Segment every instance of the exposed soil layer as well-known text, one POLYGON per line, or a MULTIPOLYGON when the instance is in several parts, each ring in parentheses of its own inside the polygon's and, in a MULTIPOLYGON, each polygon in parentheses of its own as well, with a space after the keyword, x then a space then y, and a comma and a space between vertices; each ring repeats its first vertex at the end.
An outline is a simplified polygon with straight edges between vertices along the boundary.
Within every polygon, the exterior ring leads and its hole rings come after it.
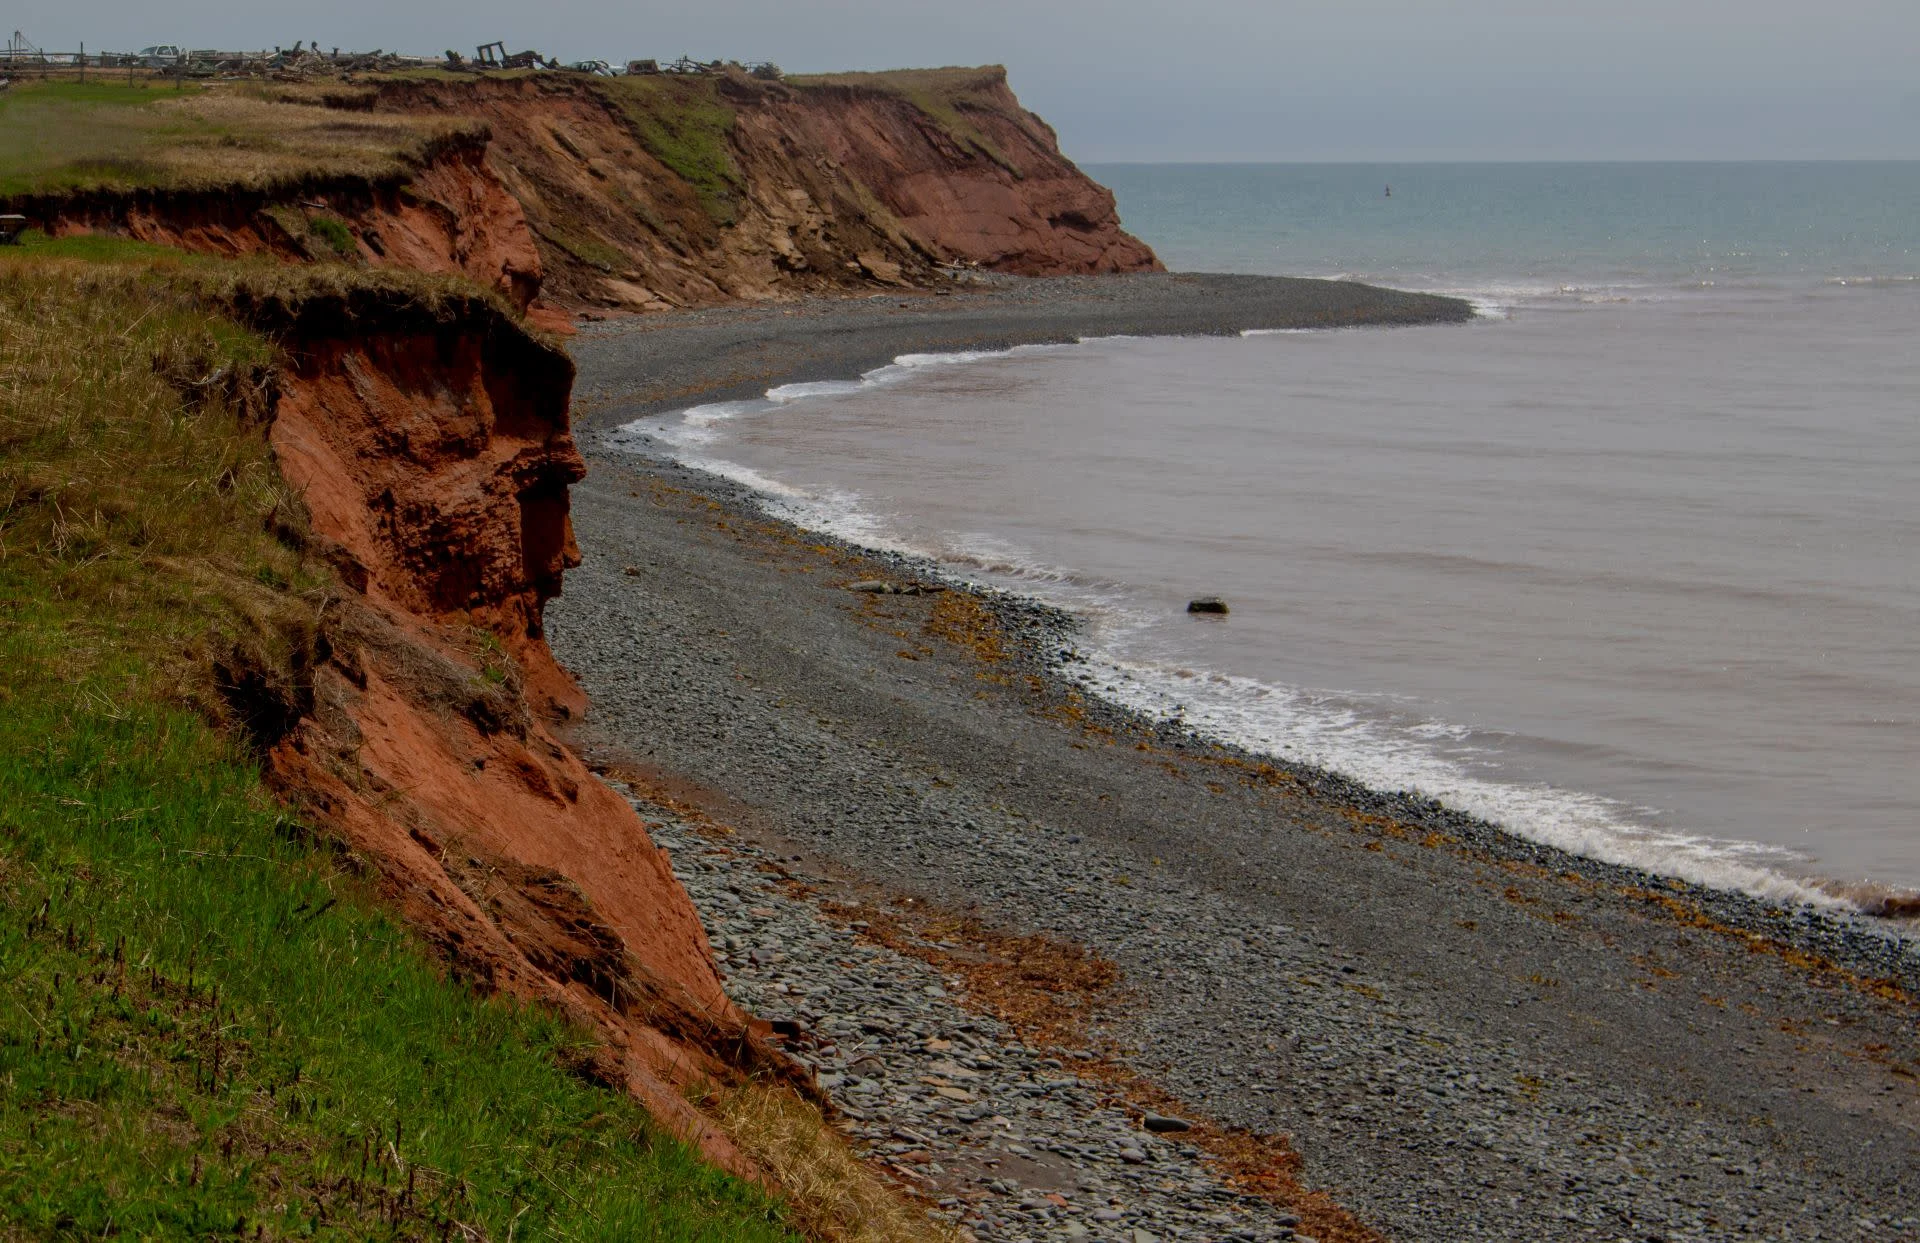
POLYGON ((265 743, 276 788, 380 877, 386 895, 467 980, 556 1006, 605 1039, 590 1073, 635 1092, 654 1114, 732 1170, 752 1174, 750 1163, 686 1100, 686 1089, 753 1069, 799 1078, 724 995, 696 913, 634 812, 552 737, 550 725, 582 710, 580 692, 553 661, 542 636, 541 611, 577 558, 568 518, 568 488, 584 471, 568 430, 569 360, 479 298, 439 319, 367 306, 301 307, 292 324, 278 324, 288 356, 269 432, 285 478, 306 499, 315 539, 338 570, 342 588, 325 609, 323 654, 298 717, 265 743))
POLYGON ((1152 251, 1121 229, 1113 196, 1067 161, 1046 124, 1020 106, 999 67, 907 74, 915 89, 898 87, 895 75, 856 75, 809 85, 762 81, 741 73, 609 80, 554 74, 455 81, 410 79, 299 96, 301 101, 349 111, 378 110, 474 121, 412 158, 413 172, 376 180, 340 177, 230 194, 141 191, 79 193, 11 202, 55 233, 107 232, 202 253, 350 263, 465 275, 527 309, 544 289, 547 327, 565 329, 554 308, 634 311, 786 299, 813 291, 946 286, 955 266, 1037 275, 1158 270, 1152 251))
MULTIPOLYGON (((588 443, 592 475, 574 494, 585 559, 550 618, 558 651, 593 696, 586 739, 711 792, 716 814, 766 844, 796 876, 846 879, 1020 935, 1042 933, 1073 940, 1119 966, 1124 1002, 1096 1017, 1087 1037, 1214 1121, 1295 1140, 1303 1176, 1392 1239, 1903 1238, 1920 1235, 1920 1043, 1915 1034, 1915 951, 1866 928, 1682 886, 1537 847, 1419 801, 1207 746, 1087 700, 1045 672, 1076 641, 1059 617, 1006 600, 848 593, 856 579, 924 580, 926 567, 866 556, 762 518, 736 485, 588 443)), ((1282 286, 1152 276, 1113 283, 1110 295, 1050 281, 964 299, 666 317, 588 329, 577 345, 595 424, 796 379, 846 377, 900 352, 1171 325, 1185 331, 1228 331, 1252 301, 1208 318, 1203 290, 1264 292, 1279 319, 1282 286), (1147 291, 1164 282, 1175 294, 1157 312, 1147 291)))
POLYGON ((550 76, 461 83, 395 82, 379 88, 379 108, 484 117, 493 133, 490 161, 531 220, 548 275, 547 296, 560 305, 652 310, 860 286, 938 283, 937 264, 964 264, 1032 275, 1153 270, 1159 265, 1147 247, 1121 230, 1112 194, 1086 177, 1061 154, 1051 129, 1019 105, 999 68, 946 72, 958 120, 943 120, 882 83, 793 86, 740 76, 598 82, 550 76))
POLYGON ((429 148, 411 177, 372 181, 359 178, 329 178, 276 190, 228 193, 145 191, 76 194, 15 205, 58 236, 101 231, 197 253, 229 257, 264 254, 295 262, 339 260, 439 274, 463 275, 502 294, 523 311, 532 303, 543 279, 540 257, 520 206, 488 168, 485 139, 458 136, 429 148))

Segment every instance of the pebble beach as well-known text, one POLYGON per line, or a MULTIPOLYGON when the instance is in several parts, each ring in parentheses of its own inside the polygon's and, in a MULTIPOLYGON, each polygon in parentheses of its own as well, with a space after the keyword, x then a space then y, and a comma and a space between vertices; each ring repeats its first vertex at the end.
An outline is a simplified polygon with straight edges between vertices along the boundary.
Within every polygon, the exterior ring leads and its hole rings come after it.
POLYGON ((1226 749, 1106 705, 1076 685, 1073 618, 772 521, 749 492, 610 431, 641 415, 803 380, 845 378, 906 352, 985 348, 1082 336, 1423 321, 1467 314, 1461 303, 1323 282, 1157 275, 1113 280, 991 281, 952 294, 695 312, 587 325, 575 343, 588 478, 573 494, 583 562, 549 610, 549 638, 593 703, 573 742, 629 790, 695 900, 735 996, 811 1066, 849 1135, 945 1217, 981 1239, 1920 1239, 1920 953, 1902 926, 1791 909, 1564 855, 1427 802, 1226 749), (1050 946, 1099 968, 1074 986, 1002 989, 1024 946, 1050 946), (1287 1168, 1263 1180, 1244 1155, 1262 1143, 1287 1168))

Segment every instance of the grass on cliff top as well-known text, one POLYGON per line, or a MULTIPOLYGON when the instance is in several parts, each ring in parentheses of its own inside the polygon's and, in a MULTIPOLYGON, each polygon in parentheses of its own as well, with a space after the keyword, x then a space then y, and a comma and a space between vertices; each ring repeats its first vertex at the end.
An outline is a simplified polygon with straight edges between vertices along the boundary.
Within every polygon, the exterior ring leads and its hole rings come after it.
POLYGON ((294 186, 311 179, 341 177, 379 178, 405 175, 438 141, 482 131, 479 121, 343 111, 287 101, 244 83, 176 88, 159 80, 135 82, 48 80, 18 83, 0 95, 0 197, 96 190, 269 190, 294 186))
MULTIPOLYGON (((1005 69, 999 66, 896 70, 795 76, 786 81, 797 88, 835 88, 872 91, 905 100, 933 121, 962 149, 971 148, 1019 178, 1022 171, 972 119, 971 113, 990 112, 1004 115, 1002 106, 987 93, 1006 85, 1005 69)), ((1011 117, 1017 124, 1026 125, 1024 118, 1011 117)))
POLYGON ((309 639, 324 580, 299 550, 298 524, 259 428, 245 421, 249 378, 274 356, 270 344, 132 264, 13 256, 0 263, 0 1211, 0 1238, 153 1237, 792 1239, 781 1210, 656 1130, 629 1097, 593 1086, 561 1069, 583 1036, 536 1011, 478 997, 441 977, 413 939, 375 906, 368 891, 275 806, 250 759, 191 707, 211 655, 249 645, 259 662, 287 661, 309 639))
POLYGON ((232 317, 284 326, 318 305, 332 305, 365 322, 368 316, 403 315, 414 321, 452 322, 484 310, 516 323, 518 330, 554 349, 560 340, 526 323, 520 311, 495 290, 484 288, 463 275, 428 273, 406 268, 365 266, 350 262, 289 263, 264 255, 230 259, 188 252, 109 234, 75 234, 55 238, 30 228, 13 247, 0 248, 0 272, 63 271, 81 283, 112 277, 141 284, 140 297, 199 308, 224 308, 232 317))
POLYGON ((720 94, 720 79, 708 76, 639 75, 588 79, 589 86, 614 105, 646 151, 692 186, 704 211, 719 225, 731 224, 737 217, 737 201, 744 180, 732 152, 732 133, 736 120, 735 108, 720 94))

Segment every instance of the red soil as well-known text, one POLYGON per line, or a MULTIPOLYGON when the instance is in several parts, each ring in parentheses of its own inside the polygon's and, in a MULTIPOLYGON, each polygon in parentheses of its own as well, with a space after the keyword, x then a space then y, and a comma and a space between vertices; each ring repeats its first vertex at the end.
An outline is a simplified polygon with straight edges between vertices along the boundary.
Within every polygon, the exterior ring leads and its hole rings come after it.
POLYGON ((607 1053, 597 1073, 632 1090, 651 1111, 727 1167, 751 1174, 750 1164, 686 1101, 682 1088, 780 1062, 725 996, 696 912, 632 809, 551 735, 550 724, 582 710, 579 691, 553 660, 540 633, 540 610, 576 558, 565 490, 584 470, 567 428, 569 360, 484 308, 456 326, 365 330, 292 342, 270 433, 284 476, 307 500, 314 530, 344 583, 326 621, 328 659, 313 672, 313 710, 270 749, 270 769, 280 791, 377 873, 384 892, 467 979, 557 1006, 605 1038, 607 1053))
MULTIPOLYGON (((264 740, 277 789, 362 861, 397 908, 466 979, 562 1009, 605 1041, 583 1069, 626 1088, 722 1166, 751 1175, 752 1165, 687 1099, 685 1089, 763 1069, 806 1087, 801 1074, 726 997, 696 912, 635 813, 552 734, 586 704, 542 639, 541 610, 576 561, 566 491, 585 471, 568 429, 572 363, 492 303, 476 298, 450 313, 365 306, 303 307, 271 330, 286 351, 269 432, 284 478, 305 497, 316 539, 340 573, 306 707, 289 730, 264 740)), ((1032 274, 1157 268, 1152 252, 1120 230, 1111 196, 1061 157, 1050 129, 1018 106, 998 69, 968 77, 964 120, 935 118, 898 93, 857 84, 795 88, 734 76, 715 86, 674 83, 665 90, 716 90, 733 118, 725 140, 737 180, 725 212, 648 152, 641 128, 611 97, 581 82, 553 77, 387 85, 357 105, 484 117, 493 137, 445 143, 403 185, 347 180, 266 194, 91 194, 34 205, 52 233, 107 231, 203 253, 336 261, 335 240, 359 263, 465 276, 500 294, 531 323, 565 329, 560 307, 648 308, 939 280, 933 265, 952 261, 1032 274)))

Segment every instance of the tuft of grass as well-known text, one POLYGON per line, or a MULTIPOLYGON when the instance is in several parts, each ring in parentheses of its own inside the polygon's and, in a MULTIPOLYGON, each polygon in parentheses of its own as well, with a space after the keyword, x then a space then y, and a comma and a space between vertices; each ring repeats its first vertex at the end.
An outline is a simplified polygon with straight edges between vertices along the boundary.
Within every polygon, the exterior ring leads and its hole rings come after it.
POLYGON ((731 139, 737 113, 720 94, 719 79, 704 76, 689 78, 660 75, 592 79, 589 86, 614 105, 645 149, 693 188, 703 209, 719 225, 731 224, 737 217, 737 201, 744 179, 733 156, 731 139))
POLYGON ((438 143, 485 134, 484 123, 470 119, 350 112, 287 100, 242 83, 194 86, 181 90, 51 80, 17 84, 0 96, 0 197, 82 191, 278 189, 316 178, 361 177, 372 179, 406 176, 438 143))
POLYGON ((592 233, 583 234, 564 229, 549 222, 532 225, 538 235, 564 252, 583 263, 609 273, 624 270, 631 266, 631 256, 592 233))
POLYGON ((291 671, 330 581, 305 554, 302 516, 273 469, 251 388, 275 361, 273 343, 207 307, 205 289, 237 289, 243 278, 33 255, 0 262, 0 1084, 0 1237, 625 1238, 659 1240, 795 1240, 782 1208, 654 1128, 630 1098, 567 1073, 585 1037, 543 1012, 481 997, 442 977, 414 939, 378 909, 369 886, 274 803, 251 758, 189 705, 208 698, 213 656, 249 646, 262 669, 291 671))
POLYGON ((310 230, 330 247, 335 254, 343 258, 349 258, 358 254, 358 246, 353 234, 345 222, 335 217, 321 215, 310 217, 307 223, 310 230))
POLYGON ((904 1243, 921 1240, 957 1243, 959 1232, 930 1216, 877 1176, 826 1123, 817 1109, 787 1088, 749 1083, 707 1102, 731 1139, 770 1173, 792 1204, 797 1223, 808 1238, 844 1243, 904 1243))

